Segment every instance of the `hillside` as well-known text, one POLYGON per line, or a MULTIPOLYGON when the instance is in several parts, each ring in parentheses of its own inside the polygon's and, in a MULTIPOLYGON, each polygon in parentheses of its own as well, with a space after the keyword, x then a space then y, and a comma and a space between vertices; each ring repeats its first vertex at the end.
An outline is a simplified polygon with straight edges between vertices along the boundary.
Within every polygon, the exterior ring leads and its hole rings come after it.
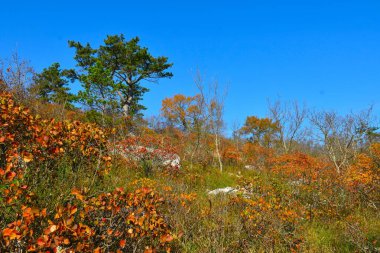
MULTIPOLYGON (((207 83, 198 72, 195 78, 196 95, 176 94, 162 100, 159 115, 148 118, 143 115, 146 109, 143 99, 151 84, 173 77, 172 64, 166 56, 153 56, 147 48, 140 45, 138 36, 127 41, 123 34, 107 36, 98 47, 69 40, 69 46, 75 50, 73 68, 63 68, 60 63, 55 63, 37 73, 16 55, 0 67, 0 252, 267 252, 380 252, 380 134, 373 108, 346 114, 320 109, 312 109, 296 101, 276 101, 268 104, 268 116, 247 115, 244 123, 226 134, 226 124, 224 116, 227 93, 215 82, 207 83)), ((237 109, 236 114, 244 113, 237 109)))

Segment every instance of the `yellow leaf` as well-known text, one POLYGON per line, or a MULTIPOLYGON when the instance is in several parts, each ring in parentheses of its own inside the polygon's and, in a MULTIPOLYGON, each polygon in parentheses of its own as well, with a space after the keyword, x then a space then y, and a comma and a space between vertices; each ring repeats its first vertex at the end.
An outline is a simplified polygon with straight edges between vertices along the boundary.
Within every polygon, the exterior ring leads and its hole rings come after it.
POLYGON ((27 163, 32 161, 33 159, 33 155, 29 153, 24 153, 23 158, 24 162, 27 163))
POLYGON ((50 228, 50 232, 52 233, 57 230, 57 226, 56 225, 52 225, 50 228))

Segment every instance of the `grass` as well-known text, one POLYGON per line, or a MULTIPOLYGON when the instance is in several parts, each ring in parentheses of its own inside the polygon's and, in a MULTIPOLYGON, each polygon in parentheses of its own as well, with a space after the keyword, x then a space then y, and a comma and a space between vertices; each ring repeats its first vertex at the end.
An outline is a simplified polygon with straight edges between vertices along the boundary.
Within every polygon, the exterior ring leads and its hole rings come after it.
MULTIPOLYGON (((259 186, 256 192, 257 196, 274 194, 281 195, 287 192, 293 192, 295 186, 291 185, 285 180, 269 172, 263 172, 251 171, 232 166, 226 166, 224 171, 220 173, 219 168, 194 166, 190 169, 185 163, 179 173, 175 175, 155 169, 147 176, 142 167, 133 167, 121 160, 116 160, 110 174, 97 181, 93 184, 89 175, 80 170, 74 172, 63 164, 55 170, 55 176, 39 174, 42 178, 34 178, 34 190, 41 206, 46 206, 51 210, 59 203, 66 201, 65 196, 69 196, 70 190, 75 187, 91 187, 91 192, 108 192, 118 187, 123 187, 127 190, 133 190, 131 183, 137 180, 147 180, 161 186, 171 186, 174 196, 185 194, 194 193, 198 196, 186 208, 171 206, 169 201, 162 210, 173 232, 179 238, 173 242, 172 248, 173 252, 199 252, 203 253, 236 252, 290 252, 290 246, 284 244, 276 237, 271 238, 271 233, 279 233, 282 225, 277 223, 283 221, 278 217, 272 217, 264 212, 262 217, 267 225, 263 230, 273 231, 266 235, 255 234, 255 227, 249 227, 242 217, 244 206, 231 204, 231 196, 223 194, 215 196, 208 196, 207 191, 218 188, 242 186, 243 181, 256 182, 259 186), (272 188, 274 192, 265 192, 272 188)), ((298 252, 376 252, 380 247, 380 224, 379 215, 369 208, 357 208, 352 210, 350 216, 340 217, 316 218, 311 221, 300 218, 296 229, 302 233, 302 242, 298 252)))
MULTIPOLYGON (((289 248, 282 245, 276 245, 270 250, 263 245, 253 240, 244 228, 244 223, 241 218, 242 209, 230 205, 231 196, 225 195, 209 196, 206 191, 218 188, 238 186, 243 179, 256 181, 273 186, 279 193, 291 191, 295 188, 282 178, 275 177, 273 174, 246 170, 231 166, 227 167, 221 173, 218 168, 212 167, 205 168, 194 166, 191 171, 185 164, 178 176, 172 176, 156 171, 149 178, 163 185, 168 185, 172 187, 175 194, 196 192, 197 197, 186 211, 182 210, 169 210, 168 215, 174 232, 182 235, 173 250, 180 252, 283 252, 289 252, 289 248)), ((303 219, 300 223, 300 228, 303 232, 303 242, 300 250, 304 252, 375 252, 379 247, 380 223, 378 215, 371 210, 353 210, 353 220, 359 221, 361 230, 355 231, 349 231, 347 225, 351 221, 335 217, 316 219, 309 221, 303 219)), ((144 174, 135 169, 117 167, 109 178, 114 186, 122 186, 136 179, 144 178, 144 174)))

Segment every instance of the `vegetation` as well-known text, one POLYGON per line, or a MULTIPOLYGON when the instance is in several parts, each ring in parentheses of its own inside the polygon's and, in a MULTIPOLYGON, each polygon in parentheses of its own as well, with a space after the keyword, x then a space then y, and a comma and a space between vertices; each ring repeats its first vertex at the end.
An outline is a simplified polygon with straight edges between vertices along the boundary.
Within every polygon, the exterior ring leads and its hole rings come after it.
POLYGON ((154 121, 142 120, 138 115, 143 107, 139 102, 147 89, 139 83, 144 80, 150 81, 171 76, 166 57, 154 57, 138 45, 138 38, 127 41, 119 35, 106 37, 105 44, 96 49, 73 41, 69 44, 76 49, 77 69, 63 70, 57 62, 40 73, 34 73, 26 62, 14 56, 5 69, 0 69, 0 252, 7 252, 378 252, 380 248, 380 136, 370 110, 344 116, 331 112, 313 112, 298 104, 277 102, 270 105, 268 118, 248 116, 244 125, 229 137, 223 136, 223 114, 225 94, 221 94, 216 84, 205 87, 199 78, 196 84, 200 92, 194 96, 180 94, 162 100, 161 116, 154 121), (70 86, 76 79, 84 86, 78 94, 70 92, 70 86), (212 189, 232 187, 226 194, 209 194, 212 189), (78 101, 86 105, 79 107, 78 101))
POLYGON ((140 84, 144 80, 153 82, 161 78, 171 77, 172 73, 165 71, 173 65, 168 63, 166 57, 153 57, 146 48, 140 46, 138 37, 125 41, 124 35, 109 36, 104 40, 104 44, 97 49, 93 49, 88 42, 85 47, 80 42, 69 41, 69 46, 76 49, 75 59, 80 72, 76 72, 77 79, 83 84, 83 90, 78 94, 81 101, 92 109, 103 114, 110 112, 115 114, 115 109, 121 109, 125 117, 137 115, 145 107, 139 103, 143 94, 150 90, 140 84))

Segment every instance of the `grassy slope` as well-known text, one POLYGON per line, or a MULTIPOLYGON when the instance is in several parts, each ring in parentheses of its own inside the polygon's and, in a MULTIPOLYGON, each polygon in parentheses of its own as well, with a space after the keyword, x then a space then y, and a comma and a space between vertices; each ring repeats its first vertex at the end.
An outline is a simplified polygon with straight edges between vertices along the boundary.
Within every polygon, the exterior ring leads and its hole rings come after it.
MULTIPOLYGON (((254 242, 243 228, 240 215, 242 210, 237 207, 230 207, 230 196, 220 195, 213 197, 207 195, 208 190, 230 186, 234 187, 238 185, 241 179, 271 181, 275 180, 282 187, 289 188, 289 183, 280 179, 275 179, 273 175, 269 175, 265 173, 245 170, 243 168, 227 167, 222 173, 216 168, 200 168, 195 165, 191 171, 188 166, 184 165, 181 173, 177 176, 172 176, 160 173, 154 173, 148 177, 162 185, 167 185, 172 187, 175 193, 196 193, 197 197, 192 203, 187 212, 177 212, 171 209, 168 216, 175 232, 183 235, 177 242, 174 249, 179 252, 265 252, 272 251, 254 242)), ((360 231, 355 231, 356 228, 347 228, 347 223, 340 218, 332 219, 315 219, 311 221, 301 220, 303 242, 300 251, 307 252, 351 252, 355 251, 372 252, 375 248, 368 247, 368 240, 379 247, 380 233, 380 222, 378 214, 370 209, 358 209, 353 212, 352 218, 360 224, 360 231)), ((147 176, 142 173, 119 166, 112 171, 107 183, 110 189, 116 186, 127 187, 129 182, 147 176)), ((280 245, 276 245, 273 251, 288 253, 289 249, 280 245)))

